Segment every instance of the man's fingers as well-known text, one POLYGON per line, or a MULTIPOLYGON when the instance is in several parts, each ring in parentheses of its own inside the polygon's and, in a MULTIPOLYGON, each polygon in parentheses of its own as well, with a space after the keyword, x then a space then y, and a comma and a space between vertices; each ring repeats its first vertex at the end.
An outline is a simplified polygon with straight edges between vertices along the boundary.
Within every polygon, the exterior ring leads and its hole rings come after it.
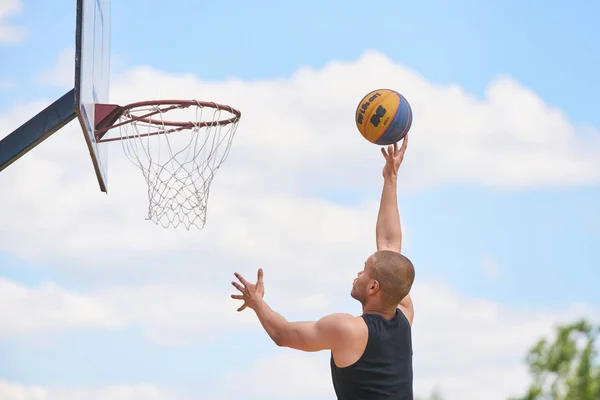
POLYGON ((387 159, 387 153, 385 147, 382 147, 381 150, 382 153, 385 158, 387 159))
POLYGON ((231 297, 233 299, 239 300, 243 300, 245 296, 241 295, 232 294, 231 297))
POLYGON ((401 152, 404 152, 406 150, 408 142, 408 134, 406 134, 403 141, 401 148, 401 152))
POLYGON ((239 273, 235 272, 234 274, 238 279, 244 286, 248 286, 248 283, 243 276, 242 277, 239 273))
POLYGON ((242 306, 237 309, 237 312, 240 312, 243 311, 247 306, 245 302, 242 306))
POLYGON ((260 268, 258 269, 257 278, 257 283, 262 283, 263 279, 263 272, 262 268, 260 268))
POLYGON ((243 287, 239 284, 237 282, 233 282, 233 281, 231 282, 233 286, 241 292, 243 293, 244 291, 244 287, 243 287))

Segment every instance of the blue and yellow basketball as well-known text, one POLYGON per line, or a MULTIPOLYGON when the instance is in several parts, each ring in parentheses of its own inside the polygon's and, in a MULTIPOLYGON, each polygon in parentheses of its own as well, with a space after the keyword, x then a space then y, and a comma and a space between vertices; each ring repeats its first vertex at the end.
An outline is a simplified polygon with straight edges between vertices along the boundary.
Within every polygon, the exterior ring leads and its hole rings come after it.
POLYGON ((355 121, 358 129, 364 138, 370 142, 379 145, 389 145, 397 142, 404 138, 410 129, 412 122, 412 111, 409 103, 401 94, 393 90, 387 89, 380 89, 368 93, 360 102, 356 110, 355 121))

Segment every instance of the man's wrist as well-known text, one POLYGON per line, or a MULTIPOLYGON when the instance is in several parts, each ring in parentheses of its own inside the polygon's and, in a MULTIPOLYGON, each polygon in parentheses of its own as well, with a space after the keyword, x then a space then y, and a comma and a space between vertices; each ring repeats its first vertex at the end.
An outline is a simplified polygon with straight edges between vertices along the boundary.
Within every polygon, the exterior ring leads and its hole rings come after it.
POLYGON ((384 183, 388 183, 395 184, 397 183, 397 174, 392 174, 384 176, 384 183))
POLYGON ((263 298, 255 300, 254 299, 253 306, 251 307, 257 314, 261 308, 265 305, 265 302, 263 298))

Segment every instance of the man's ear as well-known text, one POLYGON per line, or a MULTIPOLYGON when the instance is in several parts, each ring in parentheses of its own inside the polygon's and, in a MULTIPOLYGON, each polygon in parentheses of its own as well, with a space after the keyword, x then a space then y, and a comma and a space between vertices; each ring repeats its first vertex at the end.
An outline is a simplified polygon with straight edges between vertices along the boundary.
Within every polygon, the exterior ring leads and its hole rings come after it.
POLYGON ((371 280, 371 281, 368 287, 368 290, 370 294, 374 294, 378 292, 380 288, 379 282, 376 280, 371 280))

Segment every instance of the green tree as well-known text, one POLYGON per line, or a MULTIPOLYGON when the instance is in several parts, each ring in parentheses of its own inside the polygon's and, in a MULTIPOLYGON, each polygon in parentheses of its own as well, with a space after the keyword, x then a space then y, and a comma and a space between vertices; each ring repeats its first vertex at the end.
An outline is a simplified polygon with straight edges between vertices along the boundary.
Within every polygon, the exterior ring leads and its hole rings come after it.
POLYGON ((600 400, 600 364, 596 344, 600 331, 600 326, 594 326, 583 319, 570 325, 557 327, 556 337, 552 343, 546 338, 541 339, 528 353, 526 359, 533 380, 524 397, 514 398, 510 400, 600 400))

